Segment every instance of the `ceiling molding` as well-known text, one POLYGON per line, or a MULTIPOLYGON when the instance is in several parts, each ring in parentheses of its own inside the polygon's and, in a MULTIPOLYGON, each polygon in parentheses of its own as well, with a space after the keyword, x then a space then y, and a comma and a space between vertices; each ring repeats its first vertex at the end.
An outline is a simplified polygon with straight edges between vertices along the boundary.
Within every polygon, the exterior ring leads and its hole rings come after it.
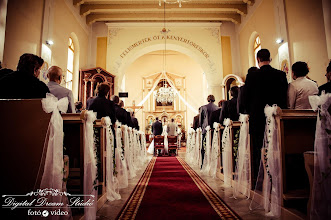
MULTIPOLYGON (((164 7, 159 5, 157 0, 73 0, 73 5, 78 7, 81 16, 86 18, 86 22, 88 25, 98 21, 109 22, 124 22, 159 22, 163 20, 164 12, 164 7)), ((166 22, 215 22, 230 21, 236 24, 241 24, 241 16, 247 15, 248 7, 254 4, 256 0, 193 0, 184 4, 179 9, 178 4, 165 4, 166 22)))

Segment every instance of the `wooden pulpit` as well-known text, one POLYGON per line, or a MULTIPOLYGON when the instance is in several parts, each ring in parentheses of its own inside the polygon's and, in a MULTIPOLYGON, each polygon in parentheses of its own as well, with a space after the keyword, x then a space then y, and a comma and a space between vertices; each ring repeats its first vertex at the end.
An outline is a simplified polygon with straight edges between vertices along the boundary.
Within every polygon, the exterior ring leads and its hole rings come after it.
POLYGON ((82 102, 84 107, 86 107, 86 103, 87 99, 96 95, 95 91, 99 83, 107 82, 110 86, 110 90, 109 99, 114 93, 114 82, 115 76, 103 69, 99 67, 89 69, 81 70, 80 69, 79 87, 79 95, 78 99, 82 102))

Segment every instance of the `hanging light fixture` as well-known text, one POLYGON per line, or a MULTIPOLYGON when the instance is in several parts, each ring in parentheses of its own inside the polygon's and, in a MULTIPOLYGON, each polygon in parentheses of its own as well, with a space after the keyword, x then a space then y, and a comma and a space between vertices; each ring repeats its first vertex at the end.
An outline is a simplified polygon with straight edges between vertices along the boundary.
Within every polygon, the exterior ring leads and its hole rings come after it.
POLYGON ((178 2, 180 8, 182 5, 182 3, 186 2, 190 2, 192 0, 163 0, 159 0, 159 6, 161 6, 162 1, 165 3, 170 4, 177 4, 178 2))
POLYGON ((163 61, 163 69, 161 73, 161 75, 162 85, 154 95, 154 99, 155 98, 157 102, 162 103, 173 103, 175 96, 176 96, 175 91, 171 86, 168 86, 166 78, 166 45, 167 33, 171 30, 167 30, 165 27, 165 4, 164 6, 164 26, 161 31, 161 35, 162 33, 164 36, 164 40, 163 61))

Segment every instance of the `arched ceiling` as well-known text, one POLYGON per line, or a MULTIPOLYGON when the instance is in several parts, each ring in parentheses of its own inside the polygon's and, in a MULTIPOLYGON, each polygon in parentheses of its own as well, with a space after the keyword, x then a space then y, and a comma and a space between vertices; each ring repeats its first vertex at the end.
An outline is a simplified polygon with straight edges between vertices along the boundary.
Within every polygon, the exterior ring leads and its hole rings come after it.
MULTIPOLYGON (((73 4, 80 7, 80 14, 86 17, 86 23, 91 24, 98 21, 111 22, 159 22, 164 20, 163 1, 162 2, 162 6, 159 6, 159 0, 120 0, 122 1, 114 0, 73 0, 73 4)), ((254 4, 255 0, 193 0, 191 1, 182 3, 181 9, 178 4, 166 4, 166 11, 165 16, 167 22, 214 22, 231 21, 236 24, 241 23, 241 16, 247 14, 247 6, 254 4)))

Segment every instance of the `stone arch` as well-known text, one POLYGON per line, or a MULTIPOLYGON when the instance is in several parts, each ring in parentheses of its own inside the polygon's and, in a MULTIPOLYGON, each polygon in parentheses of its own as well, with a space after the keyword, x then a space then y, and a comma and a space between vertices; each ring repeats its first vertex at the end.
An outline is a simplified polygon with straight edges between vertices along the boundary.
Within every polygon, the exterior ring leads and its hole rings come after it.
POLYGON ((223 96, 222 98, 226 100, 229 100, 228 93, 230 89, 230 85, 234 82, 236 82, 236 85, 239 86, 239 87, 244 85, 245 84, 242 79, 242 78, 237 75, 233 74, 230 74, 225 76, 222 82, 222 88, 223 96))
MULTIPOLYGON (((162 50, 164 50, 164 43, 157 42, 153 44, 140 49, 136 49, 132 50, 130 54, 129 54, 124 58, 122 60, 118 59, 118 60, 114 62, 117 63, 117 71, 116 75, 117 79, 117 86, 121 85, 121 83, 125 75, 126 69, 137 59, 142 56, 151 52, 162 50)), ((210 61, 203 56, 199 51, 194 51, 194 49, 189 49, 179 44, 169 43, 167 43, 167 50, 171 50, 179 52, 184 54, 191 58, 200 65, 203 70, 206 74, 207 77, 206 77, 208 81, 213 81, 211 80, 213 73, 215 77, 216 75, 216 71, 210 63, 210 61)), ((116 86, 115 89, 116 91, 116 86)))

